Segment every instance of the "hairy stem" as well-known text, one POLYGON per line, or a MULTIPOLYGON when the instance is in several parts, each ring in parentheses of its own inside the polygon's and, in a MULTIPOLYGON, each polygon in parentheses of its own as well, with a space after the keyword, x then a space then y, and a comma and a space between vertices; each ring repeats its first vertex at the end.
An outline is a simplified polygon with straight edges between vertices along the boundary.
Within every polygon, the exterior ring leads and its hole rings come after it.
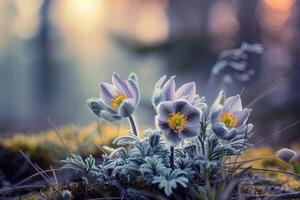
POLYGON ((203 123, 201 123, 201 132, 199 136, 198 137, 199 140, 201 145, 202 154, 205 155, 205 142, 204 144, 205 139, 206 125, 203 123))
POLYGON ((174 147, 172 146, 170 146, 170 164, 171 168, 175 169, 174 168, 174 157, 175 159, 174 152, 174 147))
POLYGON ((134 120, 132 116, 127 117, 129 118, 129 120, 133 134, 136 136, 138 136, 136 125, 134 120))

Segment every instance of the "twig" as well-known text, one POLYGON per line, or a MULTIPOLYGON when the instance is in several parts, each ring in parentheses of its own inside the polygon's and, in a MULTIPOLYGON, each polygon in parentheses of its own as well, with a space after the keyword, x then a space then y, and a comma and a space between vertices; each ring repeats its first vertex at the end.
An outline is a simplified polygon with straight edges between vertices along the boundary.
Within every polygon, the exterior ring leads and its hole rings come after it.
MULTIPOLYGON (((300 175, 290 172, 278 170, 267 169, 261 168, 252 168, 249 170, 260 171, 264 171, 269 172, 280 173, 289 175, 293 176, 297 178, 300 178, 300 175)), ((246 168, 240 167, 239 169, 248 169, 246 168)))
POLYGON ((14 187, 2 189, 1 188, 0 193, 8 192, 16 190, 25 189, 40 188, 44 186, 45 185, 26 185, 22 186, 14 187))
POLYGON ((55 183, 57 186, 57 191, 58 189, 58 182, 56 174, 54 170, 53 169, 52 164, 50 167, 52 170, 53 178, 54 176, 55 183))
POLYGON ((299 123, 300 123, 300 120, 298 120, 285 127, 277 131, 266 137, 262 140, 256 143, 249 148, 245 150, 247 150, 254 147, 254 146, 258 146, 257 145, 262 143, 266 141, 272 137, 273 136, 281 133, 291 127, 299 123))
POLYGON ((51 185, 51 183, 40 169, 37 168, 35 164, 32 163, 32 162, 25 154, 22 150, 19 150, 19 151, 22 155, 27 161, 37 172, 41 172, 41 174, 40 174, 46 182, 50 185, 51 185))
POLYGON ((300 192, 295 192, 291 193, 282 194, 274 195, 246 195, 246 200, 258 199, 262 199, 268 197, 268 199, 272 200, 283 199, 289 199, 300 198, 300 192))
POLYGON ((244 164, 260 160, 269 159, 276 157, 277 156, 269 156, 271 157, 258 158, 247 160, 242 161, 238 162, 237 160, 237 162, 225 163, 224 164, 224 165, 239 164, 244 164))
POLYGON ((41 175, 41 173, 45 173, 54 171, 58 171, 62 169, 51 169, 49 170, 45 170, 42 172, 40 172, 40 171, 35 174, 32 175, 24 179, 15 185, 15 187, 20 185, 28 180, 30 180, 30 179, 39 175, 41 175))
POLYGON ((51 120, 50 118, 47 118, 48 123, 51 125, 54 130, 54 131, 62 144, 64 147, 66 151, 67 152, 68 152, 68 148, 66 144, 64 142, 60 135, 58 130, 51 120))
MULTIPOLYGON (((55 192, 61 196, 61 194, 57 191, 55 187, 53 187, 51 183, 46 177, 44 174, 45 174, 42 170, 38 170, 40 169, 34 165, 31 161, 25 154, 22 150, 19 150, 20 152, 27 161, 37 172, 41 172, 40 174, 49 185, 49 186, 53 188, 55 192)), ((46 175, 48 176, 47 173, 46 175)))

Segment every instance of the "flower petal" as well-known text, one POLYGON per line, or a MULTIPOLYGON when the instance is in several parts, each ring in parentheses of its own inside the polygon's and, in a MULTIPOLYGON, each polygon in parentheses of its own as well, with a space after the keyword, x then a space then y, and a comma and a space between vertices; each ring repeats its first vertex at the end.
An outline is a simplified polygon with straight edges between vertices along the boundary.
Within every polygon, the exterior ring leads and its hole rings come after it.
POLYGON ((165 81, 167 76, 165 75, 163 76, 159 79, 155 85, 155 89, 158 88, 162 88, 162 85, 164 81, 165 81))
POLYGON ((187 122, 189 126, 200 126, 200 121, 202 113, 202 112, 197 109, 194 107, 190 105, 188 105, 184 107, 181 111, 181 113, 187 117, 187 122))
POLYGON ((110 113, 107 111, 104 110, 100 112, 100 114, 101 118, 102 118, 107 121, 112 123, 115 122, 120 121, 121 119, 121 117, 117 115, 110 113))
POLYGON ((138 78, 136 73, 133 72, 129 74, 131 75, 128 76, 128 80, 133 80, 137 85, 138 83, 138 78))
POLYGON ((139 102, 140 98, 140 91, 137 84, 134 80, 129 79, 128 82, 133 94, 133 98, 134 98, 136 106, 139 102))
POLYGON ((184 115, 188 113, 183 112, 185 111, 188 111, 190 107, 191 108, 192 108, 188 103, 187 101, 181 100, 176 100, 178 101, 174 101, 172 104, 173 111, 176 113, 179 112, 184 115))
POLYGON ((111 107, 111 101, 119 92, 116 88, 109 84, 105 83, 101 83, 100 86, 100 96, 103 101, 107 106, 111 107))
POLYGON ((250 123, 245 126, 241 127, 237 127, 236 129, 238 132, 238 134, 244 134, 248 135, 252 130, 253 129, 253 125, 254 124, 250 123))
POLYGON ((168 131, 163 131, 163 134, 167 142, 168 142, 172 145, 170 146, 175 146, 179 145, 182 140, 178 135, 178 134, 171 130, 171 129, 168 131))
POLYGON ((175 99, 179 99, 185 97, 187 97, 188 101, 192 101, 194 97, 196 94, 196 87, 195 82, 189 82, 191 83, 187 83, 183 85, 176 91, 175 95, 175 99))
POLYGON ((213 132, 220 138, 224 140, 230 140, 236 137, 237 135, 238 134, 236 129, 230 129, 230 130, 226 128, 224 127, 226 126, 219 126, 217 127, 213 127, 213 132))
POLYGON ((187 128, 183 130, 178 136, 182 139, 190 138, 193 137, 197 136, 200 131, 200 126, 196 127, 185 127, 187 128))
POLYGON ((166 131, 169 132, 171 130, 167 122, 160 119, 159 116, 156 116, 155 120, 156 122, 156 127, 162 131, 166 131))
POLYGON ((174 113, 174 106, 173 106, 171 101, 168 101, 160 103, 157 109, 158 115, 160 118, 161 119, 165 121, 168 121, 169 117, 170 112, 171 113, 174 113))
POLYGON ((210 111, 212 113, 219 109, 220 107, 224 105, 225 99, 226 99, 225 94, 223 90, 221 90, 218 95, 217 98, 216 98, 211 106, 210 111))
POLYGON ((228 113, 233 113, 233 112, 242 110, 242 105, 240 95, 235 95, 237 96, 230 97, 226 99, 224 103, 223 112, 228 113))
POLYGON ((174 100, 175 94, 175 87, 176 87, 174 78, 176 77, 174 76, 172 76, 165 84, 163 88, 162 87, 163 92, 164 100, 168 101, 170 100, 174 100))
POLYGON ((125 95, 130 98, 134 98, 133 97, 132 91, 129 88, 129 86, 128 84, 125 80, 121 79, 121 78, 118 74, 114 73, 113 72, 112 81, 113 85, 121 91, 121 93, 125 95))
POLYGON ((223 123, 219 123, 219 117, 221 113, 222 109, 219 109, 217 110, 211 114, 212 129, 215 135, 216 135, 220 138, 224 140, 230 140, 234 138, 238 133, 239 132, 235 129, 227 129, 223 123))
POLYGON ((251 113, 252 109, 244 108, 246 109, 244 109, 240 111, 235 111, 233 114, 235 115, 238 122, 238 126, 244 126, 246 124, 249 117, 251 113))
POLYGON ((162 85, 166 78, 166 75, 163 76, 159 79, 155 85, 154 90, 152 97, 152 105, 155 107, 157 107, 162 100, 163 99, 162 86, 162 85))
POLYGON ((87 100, 87 104, 90 109, 97 117, 101 117, 100 114, 101 111, 104 110, 108 110, 113 113, 114 111, 109 108, 105 105, 101 99, 91 98, 87 100))
POLYGON ((176 146, 181 142, 181 138, 177 136, 179 135, 176 133, 171 129, 170 128, 167 122, 160 120, 158 116, 157 115, 155 119, 156 123, 156 127, 160 130, 161 130, 164 136, 168 143, 169 142, 172 146, 176 146))
POLYGON ((129 117, 134 111, 136 107, 134 100, 135 99, 129 98, 125 100, 124 100, 119 107, 118 111, 118 115, 122 117, 129 117))

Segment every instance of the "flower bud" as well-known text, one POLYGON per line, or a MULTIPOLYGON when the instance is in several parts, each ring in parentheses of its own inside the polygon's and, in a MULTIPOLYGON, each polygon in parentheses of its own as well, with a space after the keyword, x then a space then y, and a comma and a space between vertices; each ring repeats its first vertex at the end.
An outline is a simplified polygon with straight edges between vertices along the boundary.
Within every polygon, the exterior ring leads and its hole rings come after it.
POLYGON ((282 148, 284 149, 280 149, 277 153, 277 157, 283 161, 289 163, 291 159, 295 156, 296 156, 296 152, 292 150, 287 148, 282 148))

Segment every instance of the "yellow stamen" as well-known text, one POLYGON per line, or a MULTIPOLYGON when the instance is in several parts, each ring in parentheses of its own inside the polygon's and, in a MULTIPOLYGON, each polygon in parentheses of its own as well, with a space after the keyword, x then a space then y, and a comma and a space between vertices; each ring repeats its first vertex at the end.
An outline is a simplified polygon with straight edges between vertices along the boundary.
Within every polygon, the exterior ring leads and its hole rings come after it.
POLYGON ((124 100, 128 98, 124 95, 120 94, 121 95, 117 95, 114 99, 111 100, 111 104, 114 110, 118 110, 119 107, 124 100))
POLYGON ((223 112, 220 118, 220 122, 223 122, 227 128, 233 128, 237 126, 237 122, 236 117, 234 114, 224 113, 223 112))
POLYGON ((169 114, 169 118, 168 125, 175 133, 181 133, 185 128, 187 124, 187 117, 183 115, 179 112, 175 113, 173 113, 169 114))

